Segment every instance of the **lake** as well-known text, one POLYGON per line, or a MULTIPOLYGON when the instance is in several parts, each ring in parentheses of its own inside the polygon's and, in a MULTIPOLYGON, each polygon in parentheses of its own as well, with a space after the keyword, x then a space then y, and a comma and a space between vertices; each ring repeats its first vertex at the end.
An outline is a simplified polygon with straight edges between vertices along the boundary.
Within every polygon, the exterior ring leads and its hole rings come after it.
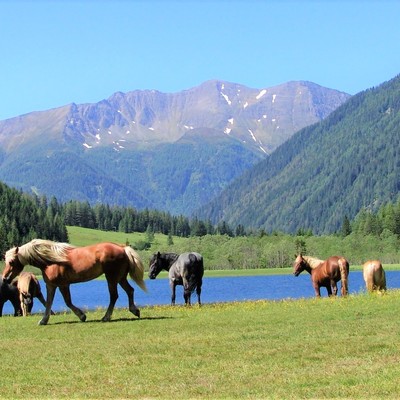
MULTIPOLYGON (((310 275, 304 273, 299 276, 287 275, 254 276, 244 277, 207 277, 203 279, 202 294, 202 303, 230 302, 252 300, 274 300, 304 298, 314 297, 314 291, 311 284, 310 275)), ((106 280, 94 280, 89 282, 71 285, 71 296, 75 305, 85 310, 108 307, 109 298, 106 280)), ((135 302, 138 307, 157 305, 169 305, 171 296, 168 279, 159 279, 151 280, 145 279, 149 293, 145 293, 134 284, 135 290, 135 302)), ((349 292, 354 294, 366 291, 361 271, 352 271, 349 276, 349 292)), ((400 271, 386 271, 386 276, 388 289, 400 289, 400 271)), ((53 304, 53 310, 58 312, 68 310, 58 289, 53 304)), ((119 298, 115 307, 127 307, 127 298, 125 292, 119 287, 119 298)), ((44 313, 44 307, 35 297, 34 302, 33 313, 44 313)), ((177 286, 176 304, 184 304, 182 286, 177 286)), ((3 307, 3 314, 13 314, 13 308, 9 301, 3 307)), ((195 292, 192 296, 192 303, 198 302, 195 292)), ((41 280, 41 285, 44 296, 46 291, 44 284, 41 280)), ((326 297, 326 289, 321 289, 322 296, 326 297)))

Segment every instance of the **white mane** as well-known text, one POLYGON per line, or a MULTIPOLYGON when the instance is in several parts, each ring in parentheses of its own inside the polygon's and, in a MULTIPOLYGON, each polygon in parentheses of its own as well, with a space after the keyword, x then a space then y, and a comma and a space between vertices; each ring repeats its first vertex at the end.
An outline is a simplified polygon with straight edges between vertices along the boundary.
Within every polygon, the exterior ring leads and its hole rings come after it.
POLYGON ((69 250, 70 250, 76 247, 66 243, 60 243, 51 241, 49 240, 35 239, 20 247, 15 247, 7 251, 5 255, 6 261, 16 257, 17 256, 22 265, 31 264, 29 265, 38 266, 49 265, 55 263, 60 263, 68 261, 67 255, 69 250))
POLYGON ((323 260, 316 258, 308 256, 302 256, 302 257, 307 263, 310 267, 310 268, 314 269, 320 265, 320 264, 324 262, 323 260))

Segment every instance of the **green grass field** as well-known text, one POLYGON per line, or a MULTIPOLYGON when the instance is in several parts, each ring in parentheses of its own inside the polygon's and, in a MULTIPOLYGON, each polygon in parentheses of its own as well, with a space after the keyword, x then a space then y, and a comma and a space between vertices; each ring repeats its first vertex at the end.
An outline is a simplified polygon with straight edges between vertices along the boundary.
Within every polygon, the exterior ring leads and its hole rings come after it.
MULTIPOLYGON (((142 319, 137 319, 125 309, 115 309, 111 323, 100 322, 105 310, 94 310, 87 313, 87 322, 82 323, 72 313, 62 313, 52 316, 47 326, 37 326, 40 315, 16 318, 9 316, 0 318, 0 340, 1 363, 0 398, 11 399, 177 399, 330 399, 335 398, 358 399, 397 399, 400 392, 400 324, 398 316, 400 290, 390 290, 384 295, 357 294, 342 298, 332 298, 211 304, 190 307, 178 306, 147 307, 142 310, 142 319)), ((81 246, 102 241, 131 242, 144 239, 141 234, 127 235, 119 233, 69 228, 70 243, 81 246)), ((293 273, 291 268, 206 271, 206 276, 229 276, 293 273)), ((167 237, 156 234, 154 248, 166 246, 167 237)), ((399 265, 385 265, 385 269, 398 269, 399 265)), ((351 270, 360 268, 352 265, 351 270)), ((143 258, 148 257, 152 249, 143 258)))
POLYGON ((4 317, 0 319, 1 343, 1 361, 0 398, 15 399, 76 399, 123 398, 146 399, 244 399, 329 399, 334 398, 363 399, 398 398, 400 391, 400 324, 398 316, 400 291, 393 290, 382 296, 363 294, 346 298, 307 299, 292 301, 265 301, 221 304, 187 307, 151 307, 142 309, 142 319, 136 319, 128 311, 121 309, 115 311, 113 321, 109 323, 100 323, 104 310, 89 312, 87 322, 81 324, 73 314, 59 314, 52 317, 48 326, 38 326, 39 314, 24 318, 4 317))

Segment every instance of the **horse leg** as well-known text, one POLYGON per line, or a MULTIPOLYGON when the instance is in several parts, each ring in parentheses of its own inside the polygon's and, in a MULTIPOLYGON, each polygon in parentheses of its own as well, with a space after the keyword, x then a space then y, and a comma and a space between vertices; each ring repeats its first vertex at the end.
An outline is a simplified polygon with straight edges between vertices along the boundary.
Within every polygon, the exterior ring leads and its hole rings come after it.
POLYGON ((109 280, 106 273, 106 275, 110 298, 110 300, 108 308, 105 314, 102 319, 103 322, 108 322, 112 319, 111 318, 115 304, 118 298, 118 296, 117 283, 113 280, 109 280))
POLYGON ((176 285, 174 281, 172 281, 170 282, 171 292, 171 305, 175 305, 176 295, 176 285))
POLYGON ((332 290, 331 291, 331 296, 333 291, 333 295, 336 296, 337 296, 337 290, 338 292, 337 285, 336 281, 332 280, 331 282, 331 286, 332 290))
POLYGON ((135 306, 134 301, 134 289, 129 283, 125 276, 119 283, 122 288, 123 288, 127 295, 129 304, 129 311, 139 318, 140 318, 140 310, 135 306))
MULTIPOLYGON (((36 296, 38 299, 42 304, 42 305, 46 307, 46 302, 42 293, 43 292, 38 292, 36 295, 36 296)), ((55 314, 52 310, 50 311, 51 315, 55 315, 55 314)), ((33 300, 32 298, 32 302, 33 304, 33 300)))
POLYGON ((26 317, 28 313, 27 306, 25 303, 24 298, 22 293, 21 292, 19 296, 20 300, 20 305, 22 312, 22 316, 26 317))
POLYGON ((184 295, 185 305, 189 305, 190 307, 191 303, 191 292, 185 288, 184 289, 184 295))
POLYGON ((185 305, 191 305, 191 292, 189 288, 189 282, 184 278, 183 277, 183 281, 184 297, 185 305))
MULTIPOLYGON (((0 300, 0 317, 2 317, 2 314, 4 302, 3 300, 0 300)), ((16 316, 16 309, 14 305, 15 311, 14 316, 16 316)))
POLYGON ((317 298, 321 297, 320 290, 320 286, 317 284, 313 284, 313 286, 315 291, 316 297, 319 297, 317 298))
POLYGON ((201 300, 200 299, 202 284, 202 280, 200 280, 197 285, 196 290, 197 295, 198 299, 198 303, 200 307, 201 304, 201 300))
POLYGON ((86 322, 86 316, 83 312, 82 310, 81 310, 72 303, 69 284, 68 286, 60 286, 59 288, 60 290, 66 305, 69 308, 75 313, 82 322, 86 322))
POLYGON ((47 295, 45 313, 41 320, 39 321, 39 325, 45 325, 47 324, 50 317, 52 303, 53 303, 56 288, 57 287, 46 284, 47 295))

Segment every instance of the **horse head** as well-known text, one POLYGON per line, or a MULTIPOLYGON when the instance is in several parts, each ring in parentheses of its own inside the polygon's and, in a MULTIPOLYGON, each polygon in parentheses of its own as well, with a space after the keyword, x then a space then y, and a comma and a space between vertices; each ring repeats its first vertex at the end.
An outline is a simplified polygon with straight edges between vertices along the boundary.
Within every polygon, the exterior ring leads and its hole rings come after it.
POLYGON ((20 260, 18 256, 18 247, 14 247, 6 252, 5 259, 5 267, 3 271, 2 277, 4 283, 10 283, 16 276, 20 274, 24 267, 24 264, 20 260))
POLYGON ((300 254, 298 255, 297 255, 293 265, 293 273, 296 277, 302 272, 305 270, 305 261, 301 254, 300 254))
POLYGON ((160 252, 158 252, 154 254, 150 260, 149 267, 149 278, 154 280, 163 268, 163 265, 161 256, 160 252))

